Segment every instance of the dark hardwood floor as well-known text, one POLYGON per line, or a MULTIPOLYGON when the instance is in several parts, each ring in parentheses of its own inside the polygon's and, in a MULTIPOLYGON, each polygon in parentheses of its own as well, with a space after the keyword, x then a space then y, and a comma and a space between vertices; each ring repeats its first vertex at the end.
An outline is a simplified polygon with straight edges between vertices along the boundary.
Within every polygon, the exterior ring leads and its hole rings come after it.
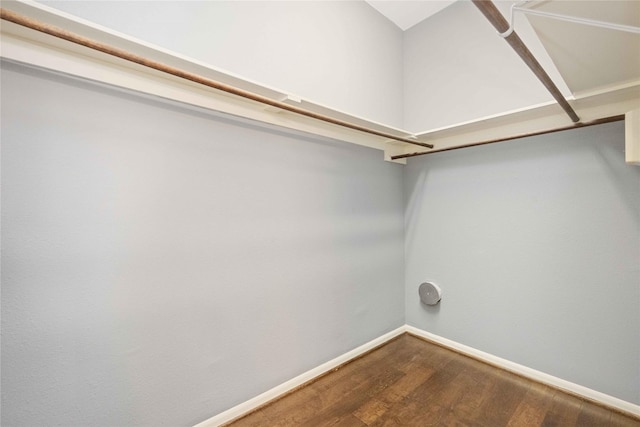
POLYGON ((540 384, 490 366, 410 335, 405 334, 381 347, 319 378, 299 389, 229 424, 234 427, 257 426, 348 426, 352 427, 373 426, 581 426, 640 426, 640 420, 629 417, 540 384))

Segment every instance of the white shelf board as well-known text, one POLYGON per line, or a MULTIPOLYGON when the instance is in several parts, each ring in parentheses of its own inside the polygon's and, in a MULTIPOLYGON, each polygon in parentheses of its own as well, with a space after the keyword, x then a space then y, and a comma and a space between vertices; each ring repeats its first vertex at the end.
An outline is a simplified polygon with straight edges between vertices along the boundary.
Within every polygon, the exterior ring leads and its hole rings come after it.
MULTIPOLYGON (((241 77, 201 62, 133 38, 34 2, 20 0, 3 2, 3 8, 155 61, 279 101, 288 102, 307 110, 400 137, 417 136, 419 141, 433 143, 436 147, 431 150, 341 127, 270 107, 182 79, 5 21, 1 22, 0 55, 5 59, 185 104, 360 145, 384 151, 385 160, 389 160, 390 156, 421 151, 438 151, 471 145, 489 140, 542 131, 570 125, 570 120, 555 103, 537 105, 436 129, 415 133, 400 129, 350 114, 241 77)), ((583 122, 625 113, 640 107, 640 80, 575 95, 571 103, 583 122)))

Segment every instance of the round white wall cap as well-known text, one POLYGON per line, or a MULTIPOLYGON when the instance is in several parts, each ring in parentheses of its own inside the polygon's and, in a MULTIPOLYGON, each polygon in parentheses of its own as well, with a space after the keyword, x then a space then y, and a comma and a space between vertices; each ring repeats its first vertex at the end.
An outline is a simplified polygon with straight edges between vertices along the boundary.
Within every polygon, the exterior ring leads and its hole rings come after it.
POLYGON ((425 282, 420 285, 419 291, 420 298, 423 304, 430 305, 435 305, 441 300, 442 294, 440 287, 433 283, 429 282, 425 282))

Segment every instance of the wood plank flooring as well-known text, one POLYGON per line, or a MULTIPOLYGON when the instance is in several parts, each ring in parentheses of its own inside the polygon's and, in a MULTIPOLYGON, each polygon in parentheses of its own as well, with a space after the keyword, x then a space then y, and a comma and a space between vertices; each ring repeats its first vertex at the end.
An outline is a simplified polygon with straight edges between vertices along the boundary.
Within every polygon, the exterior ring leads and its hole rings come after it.
POLYGON ((381 347, 327 374, 297 390, 227 425, 231 427, 332 426, 366 427, 393 426, 483 426, 489 427, 510 426, 640 426, 640 421, 543 385, 490 366, 405 333, 381 347))

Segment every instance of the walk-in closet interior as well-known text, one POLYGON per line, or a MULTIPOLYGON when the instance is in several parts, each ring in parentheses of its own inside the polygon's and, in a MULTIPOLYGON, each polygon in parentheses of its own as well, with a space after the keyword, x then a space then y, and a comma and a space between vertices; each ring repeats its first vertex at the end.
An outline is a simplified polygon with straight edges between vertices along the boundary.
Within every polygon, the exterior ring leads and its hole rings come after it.
POLYGON ((212 426, 225 424, 404 334, 435 344, 640 421, 640 1, 227 1, 57 1, 1 0, 1 64, 1 424, 7 427, 68 426, 212 426))

